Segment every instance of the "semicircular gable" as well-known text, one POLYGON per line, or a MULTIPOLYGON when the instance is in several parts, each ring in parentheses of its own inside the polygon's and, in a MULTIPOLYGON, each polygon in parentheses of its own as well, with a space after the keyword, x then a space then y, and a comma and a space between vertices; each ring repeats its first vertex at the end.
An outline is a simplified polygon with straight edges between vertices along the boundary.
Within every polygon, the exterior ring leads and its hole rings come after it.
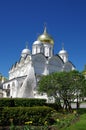
POLYGON ((63 64, 64 64, 62 60, 61 60, 59 56, 53 56, 53 57, 49 59, 49 71, 50 73, 54 72, 58 72, 62 70, 63 68, 63 64))
POLYGON ((37 54, 32 56, 32 60, 34 68, 36 74, 41 74, 39 75, 44 74, 46 61, 48 59, 44 58, 46 57, 41 54, 37 54))
POLYGON ((32 56, 32 61, 35 62, 46 62, 46 57, 44 55, 40 54, 37 54, 32 56))
POLYGON ((53 57, 49 59, 49 64, 53 65, 62 66, 63 66, 63 62, 60 58, 59 56, 53 56, 53 57))
POLYGON ((75 69, 74 65, 70 62, 66 62, 64 65, 64 71, 70 71, 75 69))

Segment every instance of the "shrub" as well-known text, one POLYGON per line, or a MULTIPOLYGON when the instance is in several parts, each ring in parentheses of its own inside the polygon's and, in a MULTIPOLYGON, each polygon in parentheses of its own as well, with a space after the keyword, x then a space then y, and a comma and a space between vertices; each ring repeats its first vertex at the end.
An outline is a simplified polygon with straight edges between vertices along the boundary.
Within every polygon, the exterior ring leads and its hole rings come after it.
POLYGON ((0 98, 0 107, 21 107, 19 106, 26 107, 39 106, 43 106, 45 104, 46 100, 44 99, 36 99, 22 98, 0 98))
POLYGON ((56 103, 45 103, 45 107, 46 106, 50 107, 58 111, 61 111, 62 109, 60 105, 56 103))
POLYGON ((32 124, 35 125, 44 125, 44 122, 47 121, 49 125, 51 120, 50 118, 51 116, 51 111, 54 109, 47 107, 5 107, 1 109, 0 110, 0 125, 5 126, 10 125, 10 121, 13 120, 14 125, 23 125, 26 123, 24 122, 32 121, 32 124))

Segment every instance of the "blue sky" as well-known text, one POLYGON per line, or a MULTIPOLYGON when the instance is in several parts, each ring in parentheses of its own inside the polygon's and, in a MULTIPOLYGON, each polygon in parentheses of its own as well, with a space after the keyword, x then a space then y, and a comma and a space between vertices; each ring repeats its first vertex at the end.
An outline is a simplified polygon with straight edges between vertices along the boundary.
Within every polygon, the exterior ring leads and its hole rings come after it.
POLYGON ((15 62, 19 60, 21 52, 25 47, 26 45, 26 41, 28 41, 28 45, 30 49, 32 49, 32 45, 35 40, 37 39, 38 35, 43 33, 44 25, 45 22, 46 24, 48 33, 53 37, 55 42, 54 47, 54 54, 57 54, 61 49, 62 44, 64 41, 64 46, 67 51, 68 51, 69 55, 69 59, 76 67, 81 72, 84 68, 85 63, 86 65, 86 0, 0 0, 0 71, 4 76, 8 76, 8 72, 11 67, 15 62))

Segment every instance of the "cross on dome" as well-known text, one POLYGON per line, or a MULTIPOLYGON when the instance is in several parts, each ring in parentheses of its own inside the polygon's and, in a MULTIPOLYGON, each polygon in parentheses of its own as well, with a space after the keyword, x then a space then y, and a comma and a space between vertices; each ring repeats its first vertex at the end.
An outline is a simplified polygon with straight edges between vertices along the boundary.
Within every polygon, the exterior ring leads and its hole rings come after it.
POLYGON ((48 33, 47 32, 47 29, 45 25, 44 30, 44 34, 48 33))
POLYGON ((26 41, 25 45, 26 43, 26 49, 28 49, 28 41, 26 41))
POLYGON ((62 50, 64 50, 64 43, 62 43, 62 50))

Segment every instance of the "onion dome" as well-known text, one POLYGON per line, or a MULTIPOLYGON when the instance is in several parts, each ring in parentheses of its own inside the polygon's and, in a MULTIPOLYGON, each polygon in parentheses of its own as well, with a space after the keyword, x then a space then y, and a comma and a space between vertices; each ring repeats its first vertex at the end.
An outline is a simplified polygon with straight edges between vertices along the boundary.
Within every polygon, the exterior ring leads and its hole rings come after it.
POLYGON ((23 57, 27 56, 25 55, 30 55, 30 51, 26 45, 26 48, 22 50, 21 55, 23 57))
POLYGON ((30 54, 30 50, 26 48, 27 49, 23 49, 22 51, 22 54, 30 54))
POLYGON ((37 40, 43 43, 47 43, 54 44, 54 40, 53 39, 46 31, 46 26, 43 33, 43 34, 39 36, 37 40))
POLYGON ((34 42, 33 45, 41 45, 42 43, 41 42, 37 40, 37 41, 34 42))
POLYGON ((63 49, 59 51, 59 55, 62 59, 64 62, 65 64, 68 60, 68 54, 66 50, 65 51, 63 46, 62 48, 63 49))
POLYGON ((67 51, 62 49, 63 50, 59 51, 59 54, 67 54, 67 51))
POLYGON ((59 51, 59 55, 62 54, 67 54, 67 52, 68 51, 64 50, 64 42, 62 45, 62 50, 59 51))

